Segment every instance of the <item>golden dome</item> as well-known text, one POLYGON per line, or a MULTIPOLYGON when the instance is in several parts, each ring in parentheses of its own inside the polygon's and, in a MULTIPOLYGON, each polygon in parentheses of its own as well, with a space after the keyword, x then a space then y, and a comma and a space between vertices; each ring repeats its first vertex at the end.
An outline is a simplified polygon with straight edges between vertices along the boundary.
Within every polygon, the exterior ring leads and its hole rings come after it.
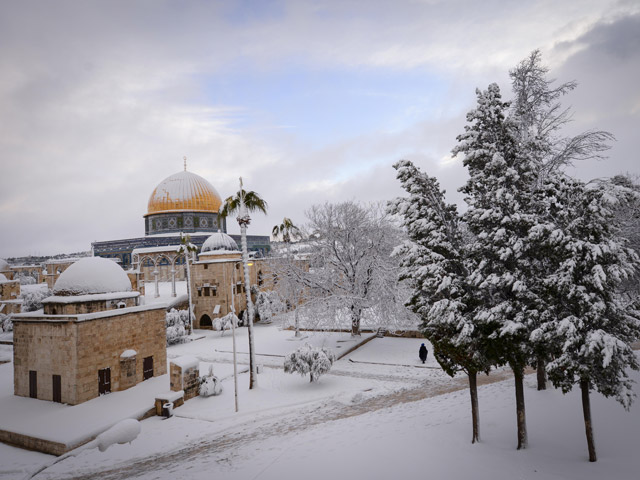
POLYGON ((206 179, 185 170, 170 176, 163 180, 154 190, 149 199, 147 215, 159 213, 181 211, 195 211, 217 213, 222 202, 221 197, 213 186, 206 179))

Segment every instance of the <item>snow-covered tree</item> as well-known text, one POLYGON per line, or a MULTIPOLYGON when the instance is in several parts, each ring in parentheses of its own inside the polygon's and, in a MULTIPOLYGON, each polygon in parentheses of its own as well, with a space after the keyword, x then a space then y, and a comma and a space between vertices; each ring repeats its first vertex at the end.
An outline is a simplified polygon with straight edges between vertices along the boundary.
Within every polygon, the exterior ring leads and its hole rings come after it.
POLYGON ((187 277, 187 293, 189 309, 189 320, 187 325, 189 334, 191 334, 193 329, 192 327, 193 323, 194 313, 191 290, 190 261, 194 252, 196 252, 198 247, 192 243, 190 235, 180 232, 181 244, 178 249, 177 252, 184 255, 187 277))
POLYGON ((627 372, 628 367, 637 370, 640 366, 631 346, 640 336, 640 315, 637 292, 633 299, 620 295, 619 285, 639 269, 640 261, 635 251, 626 246, 614 213, 620 202, 628 202, 636 193, 623 186, 608 182, 602 182, 586 185, 565 176, 557 176, 554 182, 548 181, 545 205, 555 222, 553 229, 540 226, 531 233, 544 248, 542 253, 553 265, 553 271, 544 280, 546 294, 551 298, 549 315, 532 334, 532 342, 543 342, 554 351, 554 358, 546 367, 552 384, 566 392, 578 384, 581 390, 586 434, 590 461, 597 460, 592 428, 589 393, 593 388, 608 397, 613 395, 627 410, 634 396, 627 372))
POLYGON ((21 308, 21 312, 28 312, 35 311, 39 310, 43 308, 42 300, 52 295, 52 291, 48 288, 43 288, 45 289, 41 289, 26 291, 22 291, 19 297, 23 300, 21 308))
POLYGON ((37 279, 32 275, 29 273, 24 272, 20 272, 16 274, 15 279, 19 281, 20 285, 34 285, 37 283, 37 279))
POLYGON ((189 323, 189 315, 187 310, 177 310, 172 308, 166 315, 165 319, 166 327, 166 337, 167 345, 171 345, 184 342, 187 337, 187 331, 189 323))
POLYGON ((481 301, 475 311, 474 322, 487 332, 494 361, 498 364, 508 363, 514 373, 515 383, 518 433, 518 449, 527 448, 527 436, 523 381, 524 371, 532 356, 529 340, 530 331, 538 316, 536 297, 530 288, 533 275, 530 259, 534 256, 528 243, 528 231, 536 224, 537 216, 528 208, 536 178, 535 164, 519 151, 516 124, 506 117, 510 103, 503 102, 499 87, 492 83, 485 92, 477 91, 477 108, 468 113, 465 133, 457 137, 459 143, 453 150, 454 155, 463 155, 463 164, 467 167, 470 178, 462 188, 468 208, 462 218, 474 237, 469 245, 470 255, 478 261, 468 276, 468 282, 476 288, 481 301))
POLYGON ((398 317, 405 316, 404 299, 398 293, 398 261, 391 256, 392 249, 398 244, 401 233, 381 207, 377 205, 364 206, 352 201, 334 204, 315 205, 307 213, 309 222, 306 227, 309 232, 308 239, 310 268, 308 274, 301 277, 309 296, 304 309, 314 310, 318 315, 327 314, 334 318, 341 315, 348 315, 353 336, 360 335, 360 325, 365 312, 375 315, 381 323, 393 322, 398 317))
POLYGON ((615 138, 607 131, 591 130, 568 137, 562 135, 562 130, 571 120, 571 109, 562 107, 559 99, 577 87, 577 82, 571 81, 555 86, 555 79, 548 79, 549 69, 542 64, 542 53, 535 49, 531 54, 510 71, 514 98, 511 103, 510 116, 517 125, 520 152, 536 165, 538 172, 538 181, 541 185, 548 173, 578 161, 603 158, 603 152, 609 149, 608 143, 615 138))
POLYGON ((283 301, 278 291, 274 290, 264 290, 266 291, 259 290, 256 295, 256 313, 261 322, 271 322, 273 317, 286 311, 286 305, 283 301))
POLYGON ((225 335, 224 334, 225 330, 229 330, 239 325, 239 320, 237 316, 233 312, 229 312, 229 313, 222 317, 214 319, 213 324, 213 329, 217 331, 221 331, 221 336, 225 335))
POLYGON ((0 313, 0 331, 5 332, 9 332, 13 331, 13 325, 10 314, 8 315, 0 313))
POLYGON ((455 205, 446 204, 437 180, 419 171, 410 161, 399 161, 393 166, 397 171, 397 177, 410 196, 393 200, 389 205, 389 212, 400 216, 409 238, 393 252, 401 259, 400 279, 408 280, 413 290, 408 305, 422 320, 421 330, 434 347, 434 356, 445 371, 452 376, 461 369, 468 375, 472 410, 472 443, 479 441, 479 419, 477 385, 477 373, 483 371, 488 372, 490 364, 483 351, 484 345, 482 333, 474 324, 474 313, 479 300, 475 294, 475 288, 467 282, 472 259, 469 254, 465 237, 455 205))
POLYGON ((320 376, 328 372, 335 360, 334 354, 330 349, 313 347, 307 343, 285 357, 284 364, 284 371, 287 373, 298 373, 303 376, 310 373, 310 382, 314 382, 318 380, 320 376))

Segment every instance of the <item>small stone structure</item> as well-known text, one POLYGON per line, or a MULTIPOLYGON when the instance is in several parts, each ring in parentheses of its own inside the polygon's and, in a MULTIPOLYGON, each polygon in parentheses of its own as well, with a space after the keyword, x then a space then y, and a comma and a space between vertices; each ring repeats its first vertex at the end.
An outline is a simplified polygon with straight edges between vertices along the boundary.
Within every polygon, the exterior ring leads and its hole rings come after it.
POLYGON ((199 371, 199 359, 189 356, 183 356, 170 361, 170 388, 172 392, 184 391, 184 402, 199 395, 200 378, 199 371))
POLYGON ((8 280, 6 276, 2 273, 0 273, 0 314, 8 314, 19 313, 21 309, 21 300, 19 300, 20 292, 20 283, 16 280, 8 280))
POLYGON ((98 257, 86 257, 64 271, 54 286, 54 295, 43 300, 44 312, 33 312, 14 315, 14 394, 75 405, 109 392, 127 389, 146 379, 167 373, 165 310, 163 305, 137 306, 139 292, 131 292, 131 284, 125 272, 114 262, 98 257))

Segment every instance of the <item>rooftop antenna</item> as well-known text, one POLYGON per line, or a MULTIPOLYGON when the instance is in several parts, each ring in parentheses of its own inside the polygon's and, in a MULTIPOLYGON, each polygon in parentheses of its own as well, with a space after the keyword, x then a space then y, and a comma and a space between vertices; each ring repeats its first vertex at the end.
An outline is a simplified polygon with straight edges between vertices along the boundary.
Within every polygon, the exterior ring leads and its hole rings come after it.
POLYGON ((184 162, 184 171, 187 171, 187 157, 185 156, 183 156, 184 162))

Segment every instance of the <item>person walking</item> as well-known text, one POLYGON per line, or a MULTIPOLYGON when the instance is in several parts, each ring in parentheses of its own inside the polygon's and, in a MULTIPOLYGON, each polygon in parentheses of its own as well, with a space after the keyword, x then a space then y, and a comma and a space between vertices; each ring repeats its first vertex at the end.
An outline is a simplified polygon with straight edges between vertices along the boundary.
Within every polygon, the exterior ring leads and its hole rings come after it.
POLYGON ((419 351, 419 357, 423 364, 426 362, 428 351, 424 343, 422 343, 420 348, 419 351))

